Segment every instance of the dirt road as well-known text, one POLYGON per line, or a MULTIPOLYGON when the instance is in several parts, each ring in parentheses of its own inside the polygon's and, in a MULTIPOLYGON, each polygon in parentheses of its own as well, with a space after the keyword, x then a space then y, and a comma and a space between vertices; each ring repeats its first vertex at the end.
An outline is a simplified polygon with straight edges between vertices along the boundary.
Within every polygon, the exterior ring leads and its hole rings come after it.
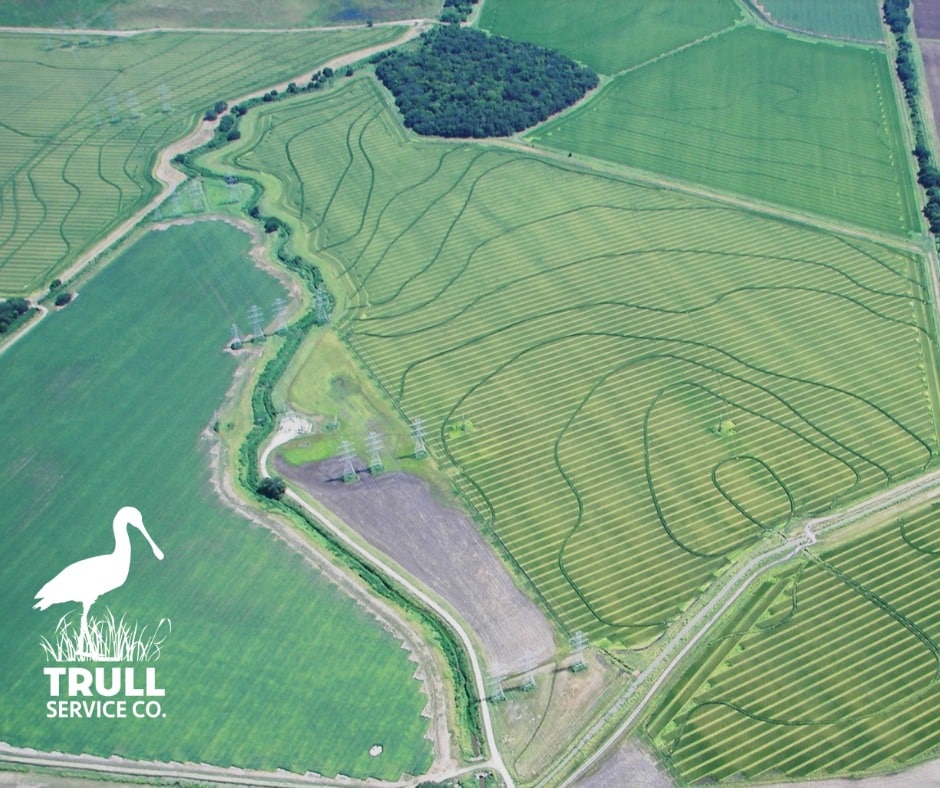
POLYGON ((546 785, 563 770, 621 709, 633 700, 648 681, 648 688, 628 716, 603 742, 582 765, 567 778, 563 785, 573 785, 578 778, 596 765, 636 722, 659 688, 676 669, 691 650, 720 619, 731 606, 758 577, 777 565, 786 562, 817 542, 817 535, 851 525, 869 517, 886 513, 896 515, 940 494, 940 471, 934 471, 866 499, 840 512, 804 521, 800 536, 789 538, 782 544, 759 553, 713 591, 696 612, 662 649, 650 665, 631 685, 606 715, 595 723, 580 739, 578 746, 557 762, 551 774, 545 776, 539 785, 546 785))
MULTIPOLYGON (((498 750, 488 702, 486 685, 480 663, 468 634, 455 617, 434 599, 390 566, 382 557, 378 556, 355 541, 322 510, 288 488, 285 495, 301 506, 331 532, 334 538, 352 553, 365 559, 385 576, 397 583, 416 599, 425 605, 450 626, 457 635, 470 660, 477 697, 480 698, 479 708, 490 757, 485 763, 478 764, 475 768, 497 771, 505 786, 512 788, 514 782, 498 750)), ((268 473, 270 456, 273 450, 285 440, 284 433, 278 433, 266 444, 259 461, 259 468, 268 473)), ((428 779, 441 780, 446 779, 453 774, 434 772, 427 774, 428 779)))
MULTIPOLYGON (((218 121, 211 123, 200 121, 188 135, 165 148, 158 156, 152 171, 153 177, 162 185, 159 193, 146 205, 80 255, 59 277, 62 281, 67 282, 75 277, 102 254, 118 244, 138 226, 146 216, 168 199, 179 185, 186 181, 187 176, 171 163, 177 154, 190 152, 211 139, 218 121)), ((338 56, 318 65, 312 65, 303 72, 275 85, 239 96, 225 99, 232 105, 263 95, 273 89, 283 92, 291 82, 306 79, 312 69, 329 67, 336 71, 386 49, 397 46, 419 35, 431 25, 434 21, 417 19, 391 25, 382 22, 382 26, 393 26, 410 25, 403 34, 391 42, 364 48, 338 56)), ((42 289, 29 294, 27 298, 35 302, 47 292, 42 289)), ((44 29, 46 33, 66 34, 73 32, 66 29, 44 29)), ((40 32, 40 29, 0 28, 15 32, 40 32)), ((36 324, 45 315, 40 315, 29 322, 29 328, 36 324)), ((136 35, 147 31, 122 31, 122 35, 136 35)), ((88 31, 97 34, 112 34, 112 31, 88 31)), ((342 28, 325 28, 330 30, 342 28)))

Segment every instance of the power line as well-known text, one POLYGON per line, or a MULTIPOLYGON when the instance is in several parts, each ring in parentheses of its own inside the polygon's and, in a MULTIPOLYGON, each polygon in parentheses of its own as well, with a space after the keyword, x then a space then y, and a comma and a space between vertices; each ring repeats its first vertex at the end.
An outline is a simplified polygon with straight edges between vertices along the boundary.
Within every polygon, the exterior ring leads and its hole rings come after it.
POLYGON ((349 483, 358 481, 359 477, 355 467, 354 459, 355 455, 354 449, 352 445, 349 441, 343 441, 339 449, 341 458, 343 462, 343 470, 342 479, 344 483, 349 483))
POLYGON ((487 685, 489 689, 489 699, 494 702, 504 701, 506 697, 502 684, 503 676, 495 673, 489 673, 487 677, 487 685))
POLYGON ((369 453, 369 468, 370 474, 375 475, 382 472, 385 468, 381 458, 380 453, 384 447, 382 439, 376 432, 370 432, 367 437, 366 442, 369 453))
POLYGON ((286 306, 286 302, 280 297, 273 302, 272 308, 277 322, 276 332, 285 332, 287 327, 284 315, 286 306))
POLYGON ((412 420, 411 428, 415 443, 414 456, 417 459, 424 459, 429 455, 424 440, 425 428, 422 418, 416 418, 412 420))
POLYGON ((314 292, 315 302, 315 307, 317 315, 317 321, 319 325, 326 325, 330 323, 329 314, 329 300, 326 292, 323 288, 317 287, 314 292))
POLYGON ((572 650, 576 657, 575 661, 571 666, 572 672, 580 672, 586 670, 588 666, 584 657, 584 650, 588 642, 587 634, 579 630, 570 639, 570 643, 572 650))
POLYGON ((249 319, 252 323, 253 329, 253 340, 260 341, 264 339, 263 328, 262 329, 263 312, 259 306, 253 304, 248 311, 248 315, 249 319))

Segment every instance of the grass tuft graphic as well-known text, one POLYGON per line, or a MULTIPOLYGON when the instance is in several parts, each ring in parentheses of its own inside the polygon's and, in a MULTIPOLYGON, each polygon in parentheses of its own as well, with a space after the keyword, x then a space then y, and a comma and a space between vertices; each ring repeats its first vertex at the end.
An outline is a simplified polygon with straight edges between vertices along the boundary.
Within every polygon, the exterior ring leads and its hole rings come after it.
POLYGON ((123 614, 118 620, 110 609, 106 608, 104 614, 99 617, 89 616, 87 638, 82 642, 79 619, 75 611, 68 613, 59 619, 52 641, 41 637, 41 645, 48 660, 57 662, 92 661, 151 662, 159 659, 163 645, 171 632, 171 621, 164 617, 152 628, 129 622, 123 614))

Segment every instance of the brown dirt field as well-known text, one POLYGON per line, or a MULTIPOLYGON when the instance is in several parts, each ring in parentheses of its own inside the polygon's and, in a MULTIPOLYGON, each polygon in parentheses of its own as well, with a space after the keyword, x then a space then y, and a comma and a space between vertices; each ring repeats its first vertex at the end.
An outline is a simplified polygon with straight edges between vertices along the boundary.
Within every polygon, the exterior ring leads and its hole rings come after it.
POLYGON ((481 644, 489 670, 507 673, 519 670, 530 656, 543 663, 554 655, 555 645, 551 626, 542 611, 517 588, 505 567, 465 514, 435 501, 426 481, 398 471, 373 477, 366 472, 360 473, 360 482, 345 485, 341 480, 342 460, 334 459, 293 467, 278 458, 275 465, 281 475, 297 483, 370 543, 443 598, 467 622, 481 644))
POLYGON ((891 775, 854 779, 839 779, 814 781, 810 783, 789 783, 766 785, 762 788, 905 788, 911 786, 940 786, 940 761, 932 761, 896 774, 891 775))
POLYGON ((918 0, 914 3, 913 14, 914 22, 918 38, 940 38, 940 0, 918 0))
POLYGON ((593 772, 582 779, 578 784, 579 788, 623 788, 627 786, 634 788, 671 788, 674 784, 672 780, 648 751, 632 739, 625 742, 593 772))
MULTIPOLYGON (((940 129, 940 40, 921 39, 919 43, 925 67, 930 100, 933 110, 933 121, 935 129, 940 129)), ((940 19, 940 13, 937 18, 940 19)))

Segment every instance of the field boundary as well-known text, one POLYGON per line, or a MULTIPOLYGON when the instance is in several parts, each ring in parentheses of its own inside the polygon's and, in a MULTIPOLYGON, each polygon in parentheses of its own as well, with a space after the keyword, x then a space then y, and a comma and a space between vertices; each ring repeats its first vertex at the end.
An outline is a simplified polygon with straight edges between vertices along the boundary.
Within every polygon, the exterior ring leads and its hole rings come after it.
POLYGON ((868 48, 873 47, 885 48, 887 44, 885 40, 857 38, 849 36, 839 36, 797 27, 777 21, 763 6, 759 0, 738 0, 742 7, 748 12, 760 23, 769 27, 787 32, 790 32, 816 39, 821 39, 844 44, 863 46, 868 48))

